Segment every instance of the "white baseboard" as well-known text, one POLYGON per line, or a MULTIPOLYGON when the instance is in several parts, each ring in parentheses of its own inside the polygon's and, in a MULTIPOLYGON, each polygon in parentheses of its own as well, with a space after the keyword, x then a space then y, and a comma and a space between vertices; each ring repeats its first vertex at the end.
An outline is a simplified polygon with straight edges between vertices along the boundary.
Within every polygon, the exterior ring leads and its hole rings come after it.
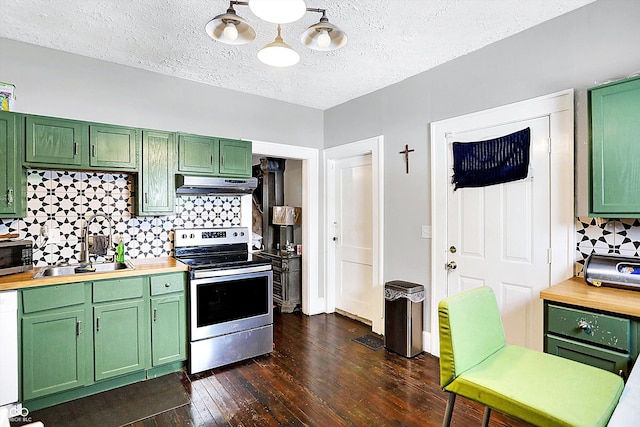
POLYGON ((422 344, 423 351, 433 354, 431 351, 431 333, 428 331, 423 331, 422 336, 422 340, 423 340, 422 344))

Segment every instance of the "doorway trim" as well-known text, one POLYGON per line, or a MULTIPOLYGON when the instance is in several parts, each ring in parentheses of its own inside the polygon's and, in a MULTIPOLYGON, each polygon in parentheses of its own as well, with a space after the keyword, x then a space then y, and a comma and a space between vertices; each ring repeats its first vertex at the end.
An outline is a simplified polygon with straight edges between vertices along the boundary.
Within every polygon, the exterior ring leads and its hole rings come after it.
POLYGON ((384 136, 375 137, 326 149, 323 153, 323 168, 325 172, 325 242, 327 256, 325 261, 326 293, 326 313, 333 313, 336 309, 336 288, 335 271, 336 251, 332 240, 333 236, 333 226, 335 207, 335 198, 333 194, 335 186, 335 178, 332 172, 334 161, 356 156, 371 154, 372 170, 372 239, 373 245, 372 258, 372 286, 376 291, 375 300, 379 301, 376 310, 375 318, 371 319, 373 332, 383 335, 384 329, 383 273, 384 255, 383 250, 384 218, 384 136))
POLYGON ((550 117, 550 218, 551 248, 549 256, 550 270, 549 284, 554 284, 572 276, 575 256, 574 171, 574 95, 573 88, 552 94, 436 122, 430 123, 431 159, 431 215, 433 227, 432 250, 430 325, 430 339, 424 341, 430 343, 430 348, 424 349, 434 355, 439 355, 438 302, 447 296, 447 271, 445 267, 447 260, 447 193, 450 180, 450 172, 447 167, 447 154, 449 147, 445 138, 456 133, 546 116, 550 117))
POLYGON ((302 222, 301 220, 303 253, 302 260, 302 313, 312 315, 325 312, 324 299, 319 297, 319 250, 319 245, 315 242, 320 242, 319 229, 319 185, 320 181, 319 172, 319 149, 252 140, 252 150, 255 154, 290 159, 302 160, 302 222))

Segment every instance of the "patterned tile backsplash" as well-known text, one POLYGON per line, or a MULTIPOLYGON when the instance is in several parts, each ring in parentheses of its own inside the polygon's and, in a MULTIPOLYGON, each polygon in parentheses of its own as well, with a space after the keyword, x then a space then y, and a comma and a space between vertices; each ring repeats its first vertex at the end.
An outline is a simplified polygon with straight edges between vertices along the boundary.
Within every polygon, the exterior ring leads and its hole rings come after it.
MULTIPOLYGON (((86 172, 29 170, 27 185, 27 217, 23 219, 0 219, 0 234, 20 232, 20 237, 34 241, 34 265, 39 266, 55 264, 59 262, 79 263, 83 246, 83 233, 86 220, 96 214, 104 214, 110 219, 115 244, 121 236, 126 248, 126 258, 149 258, 173 255, 173 228, 212 227, 230 227, 241 226, 241 196, 200 196, 176 197, 176 215, 157 217, 135 217, 133 206, 135 198, 135 181, 131 175, 86 172), (51 243, 40 234, 43 227, 60 232, 59 243, 51 243)), ((91 234, 108 235, 108 222, 98 217, 90 227, 91 234)))
POLYGON ((636 219, 603 219, 597 218, 579 217, 576 221, 576 257, 575 274, 582 276, 585 261, 591 253, 604 254, 615 254, 628 257, 640 257, 640 220, 636 219))

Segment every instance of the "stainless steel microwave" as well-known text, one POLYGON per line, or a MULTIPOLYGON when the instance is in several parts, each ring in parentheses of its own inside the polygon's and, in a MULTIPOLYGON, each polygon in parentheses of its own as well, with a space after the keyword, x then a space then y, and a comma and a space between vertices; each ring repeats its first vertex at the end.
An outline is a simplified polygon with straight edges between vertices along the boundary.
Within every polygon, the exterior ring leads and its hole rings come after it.
POLYGON ((31 241, 27 240, 9 240, 5 241, 0 241, 0 276, 27 271, 33 269, 33 245, 31 241))

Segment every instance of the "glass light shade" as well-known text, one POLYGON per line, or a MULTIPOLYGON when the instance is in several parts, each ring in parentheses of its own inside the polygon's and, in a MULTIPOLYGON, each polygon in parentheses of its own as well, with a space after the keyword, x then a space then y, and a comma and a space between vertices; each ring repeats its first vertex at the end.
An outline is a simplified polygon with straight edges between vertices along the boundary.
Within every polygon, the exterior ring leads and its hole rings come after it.
POLYGON ((301 18, 306 13, 306 6, 303 0, 249 0, 249 6, 251 10, 256 16, 265 21, 273 23, 282 24, 294 22, 301 18))
POLYGON ((286 67, 294 65, 299 62, 299 54, 283 41, 281 34, 281 28, 278 24, 278 32, 274 42, 265 45, 258 53, 258 59, 267 65, 278 67, 286 67))
POLYGON ((284 46, 276 46, 274 42, 266 46, 258 52, 258 59, 267 65, 278 67, 286 67, 294 65, 298 63, 300 58, 298 53, 293 50, 292 48, 285 44, 284 46))

